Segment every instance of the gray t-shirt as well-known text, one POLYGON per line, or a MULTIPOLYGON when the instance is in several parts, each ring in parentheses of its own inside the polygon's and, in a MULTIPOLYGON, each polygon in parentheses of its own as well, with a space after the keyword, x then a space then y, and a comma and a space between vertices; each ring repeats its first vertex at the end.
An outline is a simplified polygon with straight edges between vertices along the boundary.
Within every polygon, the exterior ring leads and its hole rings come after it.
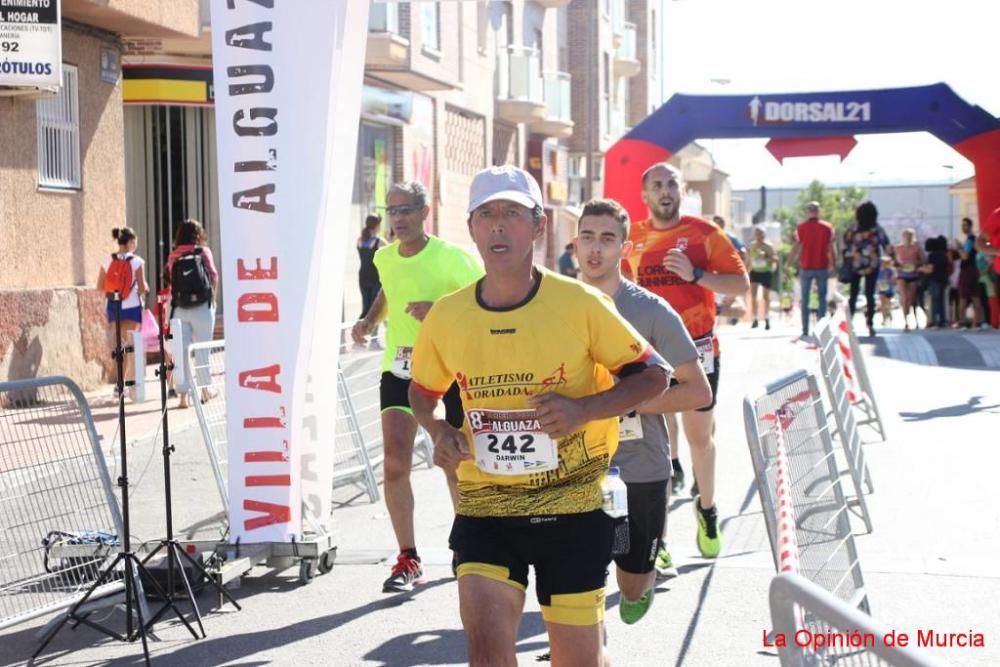
MULTIPOLYGON (((678 313, 662 298, 631 282, 623 280, 614 296, 614 302, 619 312, 652 346, 671 367, 675 368, 698 358, 697 350, 678 313)), ((639 418, 642 434, 641 438, 620 441, 611 465, 620 467, 622 479, 628 483, 638 483, 668 480, 671 474, 670 445, 665 421, 663 415, 643 415, 639 418)), ((627 426, 630 422, 627 418, 623 423, 627 426)))

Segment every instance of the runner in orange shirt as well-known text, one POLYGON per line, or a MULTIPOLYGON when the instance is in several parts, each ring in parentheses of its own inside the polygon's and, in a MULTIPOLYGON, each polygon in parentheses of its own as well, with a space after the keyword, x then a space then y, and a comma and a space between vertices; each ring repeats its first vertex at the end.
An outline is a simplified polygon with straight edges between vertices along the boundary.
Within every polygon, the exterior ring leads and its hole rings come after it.
MULTIPOLYGON (((725 233, 715 224, 701 218, 679 214, 685 186, 680 170, 666 163, 659 163, 647 169, 642 178, 643 198, 652 216, 633 225, 629 236, 635 248, 626 261, 631 274, 639 285, 661 296, 680 314, 688 331, 694 340, 712 390, 712 403, 702 408, 681 413, 685 434, 690 445, 695 479, 699 492, 695 497, 695 512, 698 524, 697 545, 704 557, 715 557, 722 551, 715 498, 714 408, 716 401, 720 366, 719 343, 712 331, 716 317, 715 293, 734 296, 744 294, 750 289, 746 271, 737 251, 725 233)), ((678 429, 675 415, 667 414, 671 443, 678 443, 678 429)))

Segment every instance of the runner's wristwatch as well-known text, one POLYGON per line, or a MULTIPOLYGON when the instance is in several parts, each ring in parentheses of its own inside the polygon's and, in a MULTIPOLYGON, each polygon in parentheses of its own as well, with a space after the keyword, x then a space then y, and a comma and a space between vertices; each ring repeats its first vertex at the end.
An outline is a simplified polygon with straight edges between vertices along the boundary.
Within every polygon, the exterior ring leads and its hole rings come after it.
POLYGON ((698 283, 704 275, 704 271, 698 267, 694 267, 692 270, 693 276, 690 282, 694 284, 698 283))

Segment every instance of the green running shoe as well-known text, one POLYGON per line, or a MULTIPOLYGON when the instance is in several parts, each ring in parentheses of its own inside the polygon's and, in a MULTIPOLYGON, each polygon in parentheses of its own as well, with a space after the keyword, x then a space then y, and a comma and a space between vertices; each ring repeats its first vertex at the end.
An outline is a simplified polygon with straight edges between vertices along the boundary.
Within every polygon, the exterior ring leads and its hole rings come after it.
POLYGON ((666 547, 661 545, 658 550, 656 557, 654 566, 656 570, 658 580, 665 580, 678 577, 678 570, 674 565, 670 554, 666 547))
POLYGON ((704 558, 716 558, 721 551, 721 535, 718 528, 718 509, 714 506, 707 511, 700 508, 700 495, 694 498, 694 507, 697 524, 697 532, 696 539, 698 548, 704 558))
POLYGON ((647 612, 651 606, 655 595, 655 587, 648 590, 638 601, 628 601, 622 596, 620 600, 619 607, 620 616, 623 622, 630 625, 639 621, 647 612))

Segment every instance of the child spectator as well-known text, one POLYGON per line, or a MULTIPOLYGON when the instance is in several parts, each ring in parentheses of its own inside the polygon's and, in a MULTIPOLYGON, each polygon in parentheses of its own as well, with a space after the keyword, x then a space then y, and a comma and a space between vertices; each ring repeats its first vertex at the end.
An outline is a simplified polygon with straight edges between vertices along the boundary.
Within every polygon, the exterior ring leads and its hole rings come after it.
POLYGON ((947 304, 949 316, 949 324, 954 328, 958 328, 961 318, 959 312, 959 281, 961 260, 957 250, 950 243, 946 250, 949 263, 949 275, 947 296, 948 300, 947 304))
POLYGON ((879 271, 877 283, 878 287, 880 303, 880 309, 882 317, 882 326, 892 323, 892 307, 895 294, 896 271, 893 267, 893 258, 889 256, 883 256, 881 259, 881 267, 879 271))

